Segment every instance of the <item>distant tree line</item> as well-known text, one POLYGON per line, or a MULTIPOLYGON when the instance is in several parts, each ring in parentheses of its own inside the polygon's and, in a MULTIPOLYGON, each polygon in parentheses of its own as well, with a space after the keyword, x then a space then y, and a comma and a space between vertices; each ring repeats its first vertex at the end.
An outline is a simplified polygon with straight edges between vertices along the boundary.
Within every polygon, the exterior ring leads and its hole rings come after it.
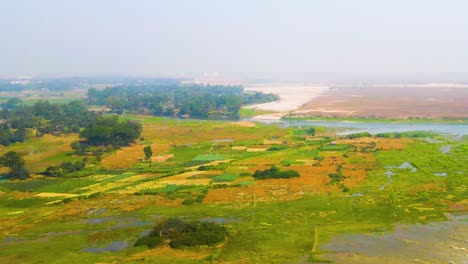
POLYGON ((245 104, 260 103, 278 100, 277 96, 272 94, 265 94, 257 92, 253 93, 244 93, 243 86, 199 85, 184 85, 175 84, 171 85, 142 85, 120 86, 98 90, 93 88, 88 90, 88 102, 92 105, 104 106, 110 108, 112 112, 119 113, 127 111, 158 116, 183 117, 206 119, 239 119, 239 108, 245 104))
POLYGON ((83 102, 77 101, 73 101, 67 104, 52 104, 47 101, 40 101, 31 106, 27 106, 19 104, 7 104, 12 107, 4 107, 0 113, 0 144, 5 146, 16 142, 23 142, 29 137, 38 136, 51 133, 79 133, 83 141, 76 143, 72 146, 76 149, 82 149, 88 146, 106 146, 121 147, 129 144, 139 137, 142 129, 138 122, 130 121, 119 121, 117 116, 104 116, 88 111, 83 102))
POLYGON ((27 137, 38 136, 45 134, 57 132, 60 133, 78 133, 80 129, 85 127, 98 116, 95 113, 89 112, 83 103, 79 101, 73 101, 67 104, 52 104, 47 101, 40 101, 31 106, 22 105, 17 100, 11 99, 4 106, 0 112, 0 145, 8 145, 12 143, 25 141, 27 137))
POLYGON ((8 92, 31 91, 47 90, 48 91, 67 91, 75 89, 80 89, 102 84, 111 84, 134 85, 138 84, 167 85, 177 84, 180 83, 181 79, 167 78, 144 78, 122 77, 117 77, 113 76, 111 77, 75 77, 53 78, 37 78, 25 79, 24 82, 19 82, 15 79, 0 79, 0 91, 8 92))

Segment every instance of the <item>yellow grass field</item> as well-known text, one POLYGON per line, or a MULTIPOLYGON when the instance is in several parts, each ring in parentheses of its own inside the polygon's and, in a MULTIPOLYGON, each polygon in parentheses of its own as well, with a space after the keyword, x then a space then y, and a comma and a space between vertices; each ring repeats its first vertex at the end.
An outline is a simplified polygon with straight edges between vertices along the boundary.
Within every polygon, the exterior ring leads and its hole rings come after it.
POLYGON ((38 197, 49 198, 62 197, 69 198, 78 196, 78 194, 62 193, 57 193, 43 192, 35 195, 33 196, 38 197))
POLYGON ((247 148, 247 146, 234 146, 233 145, 232 150, 246 150, 247 148))
MULTIPOLYGON (((70 144, 73 142, 78 140, 78 134, 70 134, 58 136, 47 134, 40 138, 35 138, 31 139, 26 142, 16 143, 6 147, 0 145, 0 156, 4 154, 8 151, 15 151, 22 155, 26 163, 27 168, 34 173, 45 169, 50 166, 57 165, 64 161, 63 153, 72 151, 70 144), (60 156, 60 158, 55 158, 56 156, 60 156)), ((74 157, 68 157, 68 159, 72 159, 74 157)), ((1 172, 7 172, 6 171, 0 171, 1 172)))
MULTIPOLYGON (((143 150, 147 146, 142 144, 135 144, 128 147, 125 147, 110 155, 103 158, 102 162, 102 166, 107 169, 123 169, 128 168, 134 165, 140 161, 144 159, 145 156, 143 150)), ((153 152, 153 156, 160 155, 166 152, 171 149, 170 145, 166 144, 152 144, 151 147, 153 152)))
POLYGON ((268 150, 268 148, 247 148, 246 151, 249 152, 263 152, 268 150))

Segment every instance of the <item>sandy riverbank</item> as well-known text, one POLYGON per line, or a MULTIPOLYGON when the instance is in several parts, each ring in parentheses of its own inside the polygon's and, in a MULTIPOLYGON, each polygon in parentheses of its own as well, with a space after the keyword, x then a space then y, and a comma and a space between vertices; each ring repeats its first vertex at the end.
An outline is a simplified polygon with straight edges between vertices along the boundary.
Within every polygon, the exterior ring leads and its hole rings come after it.
POLYGON ((245 106, 245 108, 252 109, 275 111, 276 114, 261 115, 261 119, 280 119, 283 115, 287 114, 291 111, 295 111, 312 99, 327 91, 330 88, 326 86, 314 85, 307 86, 299 85, 246 85, 244 89, 247 91, 259 91, 265 93, 272 93, 279 96, 281 100, 268 103, 245 106))

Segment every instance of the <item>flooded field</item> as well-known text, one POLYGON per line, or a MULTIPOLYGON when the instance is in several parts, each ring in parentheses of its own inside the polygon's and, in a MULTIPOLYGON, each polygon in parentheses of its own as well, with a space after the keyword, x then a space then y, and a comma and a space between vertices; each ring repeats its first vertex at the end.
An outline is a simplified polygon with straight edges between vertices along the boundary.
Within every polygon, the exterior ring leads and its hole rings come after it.
POLYGON ((468 257, 468 227, 467 222, 468 218, 468 214, 462 214, 456 215, 451 214, 447 215, 450 221, 436 222, 426 224, 412 224, 398 225, 394 230, 379 233, 361 234, 348 234, 336 236, 328 243, 323 245, 321 249, 329 253, 324 254, 321 256, 331 260, 335 263, 434 263, 467 263, 468 257))

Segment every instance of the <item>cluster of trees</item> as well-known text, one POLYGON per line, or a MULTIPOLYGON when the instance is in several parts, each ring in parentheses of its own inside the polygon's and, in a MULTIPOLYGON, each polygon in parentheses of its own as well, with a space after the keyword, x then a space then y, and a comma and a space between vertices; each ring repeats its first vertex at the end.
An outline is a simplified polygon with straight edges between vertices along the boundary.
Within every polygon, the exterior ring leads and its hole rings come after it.
POLYGON ((88 158, 84 158, 73 163, 71 162, 64 162, 59 165, 55 166, 51 166, 47 168, 44 172, 44 175, 54 177, 61 176, 67 173, 70 173, 78 171, 83 169, 86 167, 87 159, 88 158))
MULTIPOLYGON (((103 150, 110 148, 113 149, 128 145, 140 137, 142 127, 138 122, 132 121, 119 121, 117 116, 104 116, 88 111, 84 104, 78 101, 74 101, 67 104, 52 104, 46 101, 40 101, 31 106, 22 105, 20 100, 16 99, 11 99, 3 104, 0 113, 0 145, 8 145, 12 143, 25 141, 28 137, 39 136, 48 133, 79 133, 83 140, 72 143, 72 148, 75 149, 77 154, 88 154, 89 149, 99 160, 103 150)), ((0 164, 11 168, 10 172, 7 176, 22 179, 29 177, 29 173, 24 167, 24 160, 15 152, 8 152, 2 159, 0 164)), ((66 162, 56 166, 51 166, 45 170, 44 174, 50 176, 58 176, 83 169, 86 165, 86 161, 78 161, 74 163, 66 162)))
POLYGON ((130 121, 119 121, 117 116, 104 116, 88 111, 83 102, 78 101, 74 101, 67 104, 52 104, 47 101, 40 101, 31 106, 26 106, 15 103, 6 103, 14 107, 4 108, 0 112, 0 145, 8 145, 12 143, 25 141, 29 136, 39 136, 49 133, 80 133, 80 136, 86 140, 74 145, 76 149, 80 149, 89 145, 94 146, 105 146, 110 145, 116 147, 126 146, 139 137, 142 129, 138 122, 130 121))
POLYGON ((263 170, 257 170, 253 175, 254 178, 258 180, 271 179, 288 178, 299 177, 300 175, 297 171, 293 170, 287 170, 281 171, 275 166, 273 166, 269 169, 263 170))
POLYGON ((255 93, 244 93, 242 86, 226 86, 216 85, 212 86, 196 85, 185 85, 173 84, 171 85, 144 85, 122 86, 107 88, 102 90, 92 89, 88 89, 88 98, 89 104, 104 106, 110 108, 112 112, 121 113, 124 111, 129 111, 159 116, 182 117, 187 117, 205 119, 239 119, 239 110, 242 105, 248 103, 267 102, 277 100, 277 96, 271 94, 255 93))
POLYGON ((415 138, 432 137, 436 135, 438 135, 437 134, 433 132, 419 131, 412 131, 410 132, 399 132, 379 133, 375 135, 375 136, 379 138, 400 138, 404 137, 415 138))
POLYGON ((85 139, 84 144, 95 146, 103 146, 110 145, 119 147, 128 145, 133 142, 138 138, 139 138, 143 127, 138 122, 126 120, 124 121, 119 121, 117 116, 99 116, 90 122, 80 133, 80 137, 85 139))
POLYGON ((135 242, 134 246, 147 246, 150 248, 154 248, 161 244, 165 241, 169 241, 169 245, 173 248, 204 246, 212 246, 224 241, 227 237, 228 233, 225 227, 215 223, 195 221, 186 222, 178 218, 171 218, 158 224, 149 235, 142 237, 135 242))
POLYGON ((8 167, 10 170, 6 177, 10 178, 25 179, 29 177, 30 175, 29 171, 25 168, 25 162, 23 158, 16 152, 12 151, 5 153, 1 158, 0 156, 0 165, 6 167, 8 167))
POLYGON ((73 101, 67 104, 52 104, 47 101, 40 101, 31 106, 22 105, 18 100, 10 99, 4 106, 0 112, 0 145, 8 145, 17 142, 23 142, 27 138, 33 136, 40 136, 44 134, 56 132, 63 133, 76 133, 86 126, 98 116, 95 113, 89 112, 83 103, 79 101, 73 101))
POLYGON ((126 120, 124 121, 119 121, 119 116, 98 116, 90 121, 88 125, 80 132, 80 136, 83 140, 72 143, 71 146, 78 155, 84 155, 90 152, 99 158, 105 150, 117 149, 123 146, 126 146, 134 142, 141 134, 142 128, 141 124, 135 121, 126 120))
POLYGON ((274 101, 279 100, 278 96, 274 94, 263 94, 265 93, 254 91, 256 92, 243 92, 242 95, 242 104, 245 105, 255 104, 271 102, 274 101))

